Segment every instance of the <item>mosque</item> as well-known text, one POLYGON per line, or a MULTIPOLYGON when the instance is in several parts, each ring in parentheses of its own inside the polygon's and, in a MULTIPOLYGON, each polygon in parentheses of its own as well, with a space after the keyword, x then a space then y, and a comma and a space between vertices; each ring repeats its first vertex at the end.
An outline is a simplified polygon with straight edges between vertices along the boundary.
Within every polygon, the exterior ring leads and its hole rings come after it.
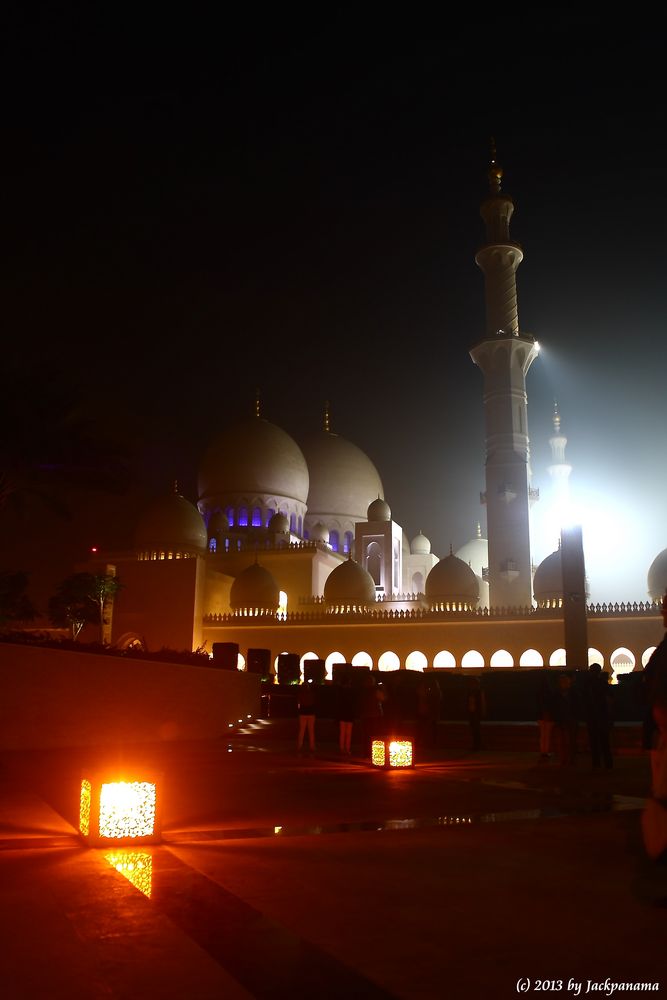
MULTIPOLYGON (((531 508, 538 495, 530 480, 526 374, 539 352, 538 342, 519 328, 515 274, 524 254, 509 232, 514 203, 502 190, 502 171, 493 154, 488 174, 490 190, 480 209, 487 234, 474 259, 484 274, 487 330, 469 354, 482 373, 486 444, 486 540, 480 531, 463 547, 438 560, 422 532, 410 541, 393 518, 378 469, 358 447, 333 431, 327 405, 322 429, 300 443, 263 416, 258 398, 253 416, 229 427, 209 445, 199 468, 197 504, 174 492, 159 499, 139 520, 131 549, 99 555, 85 568, 117 575, 123 584, 108 615, 105 640, 120 648, 228 650, 239 667, 252 669, 259 651, 273 667, 284 651, 325 661, 329 677, 337 661, 379 670, 472 669, 579 666, 566 651, 567 612, 572 602, 579 602, 580 658, 601 662, 614 675, 643 667, 663 633, 657 603, 667 587, 667 549, 658 555, 648 571, 648 602, 640 604, 588 606, 582 551, 579 577, 568 579, 560 547, 534 568, 531 556, 531 508)), ((558 407, 554 408, 551 477, 553 503, 565 506, 569 473, 558 407)))

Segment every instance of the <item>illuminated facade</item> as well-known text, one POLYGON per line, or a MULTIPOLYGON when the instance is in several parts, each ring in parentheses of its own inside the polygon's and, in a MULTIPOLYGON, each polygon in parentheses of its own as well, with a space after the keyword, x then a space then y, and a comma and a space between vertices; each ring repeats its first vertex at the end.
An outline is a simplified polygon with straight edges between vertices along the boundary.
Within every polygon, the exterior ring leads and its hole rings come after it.
MULTIPOLYGON (((502 172, 493 158, 489 172, 490 194, 481 206, 487 237, 475 258, 485 278, 486 332, 469 354, 482 373, 486 436, 486 483, 487 541, 480 532, 456 552, 438 560, 421 531, 410 543, 392 518, 378 470, 361 449, 333 432, 327 404, 323 428, 300 443, 261 415, 259 399, 252 417, 229 427, 209 445, 199 470, 199 494, 196 506, 175 492, 161 499, 140 520, 133 546, 95 563, 116 573, 123 583, 112 608, 112 642, 122 648, 135 643, 150 649, 212 649, 215 642, 238 644, 242 667, 250 649, 269 650, 271 664, 282 651, 325 660, 329 676, 336 661, 381 669, 476 669, 565 665, 562 567, 559 551, 546 558, 535 573, 531 556, 530 507, 537 494, 531 487, 526 375, 539 350, 533 337, 519 330, 516 273, 524 252, 509 236, 514 204, 501 190, 502 172)), ((643 605, 588 608, 588 656, 616 673, 642 666, 663 634, 658 608, 651 600, 643 605)), ((555 410, 551 476, 562 501, 570 468, 565 462, 565 442, 555 410)), ((651 595, 667 584, 667 559, 654 563, 651 595)))

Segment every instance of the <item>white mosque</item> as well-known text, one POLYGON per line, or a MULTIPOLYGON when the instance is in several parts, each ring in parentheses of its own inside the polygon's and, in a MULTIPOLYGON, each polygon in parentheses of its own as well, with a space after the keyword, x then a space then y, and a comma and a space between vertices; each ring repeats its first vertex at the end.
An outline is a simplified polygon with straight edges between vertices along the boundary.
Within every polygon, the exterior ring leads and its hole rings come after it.
MULTIPOLYGON (((564 638, 569 600, 580 600, 581 656, 600 662, 615 674, 642 667, 663 633, 657 603, 667 587, 667 549, 661 552, 648 570, 649 602, 630 605, 589 606, 565 584, 560 548, 534 567, 531 557, 531 508, 538 495, 531 485, 526 376, 540 349, 534 338, 519 329, 515 273, 524 255, 509 235, 514 201, 501 191, 502 171, 493 157, 489 171, 489 194, 480 207, 487 238, 475 257, 485 279, 486 332, 469 354, 482 373, 486 436, 486 505, 488 540, 480 532, 456 552, 438 560, 422 532, 409 541, 393 518, 377 468, 359 448, 333 431, 327 404, 322 430, 299 443, 263 416, 258 397, 254 415, 227 428, 207 449, 199 470, 197 504, 191 503, 175 491, 159 500, 140 519, 131 548, 99 557, 95 567, 117 575, 123 582, 107 624, 107 641, 120 647, 212 649, 214 643, 226 644, 243 668, 256 650, 266 650, 272 664, 283 651, 325 661, 329 675, 336 661, 382 669, 474 669, 576 666, 564 638)), ((551 511, 566 509, 569 474, 560 414, 555 406, 551 440, 551 511)))

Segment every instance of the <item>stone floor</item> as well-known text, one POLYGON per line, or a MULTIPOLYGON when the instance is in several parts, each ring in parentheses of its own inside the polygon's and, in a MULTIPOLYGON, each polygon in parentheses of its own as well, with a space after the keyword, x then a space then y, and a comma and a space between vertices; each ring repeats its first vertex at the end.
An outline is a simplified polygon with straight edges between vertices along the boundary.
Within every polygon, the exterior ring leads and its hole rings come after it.
POLYGON ((663 942, 667 931, 667 869, 648 863, 642 853, 639 818, 649 783, 648 759, 636 750, 618 750, 612 771, 593 771, 585 754, 569 769, 526 749, 471 752, 462 747, 424 752, 413 771, 374 771, 359 754, 342 760, 330 738, 313 757, 297 755, 287 722, 282 728, 260 723, 215 744, 186 744, 5 754, 0 759, 0 997, 5 998, 175 998, 298 997, 501 998, 536 992, 545 979, 564 996, 586 995, 588 982, 667 984, 663 942), (87 848, 76 834, 79 778, 86 769, 97 764, 158 768, 164 775, 163 844, 134 852, 87 848))

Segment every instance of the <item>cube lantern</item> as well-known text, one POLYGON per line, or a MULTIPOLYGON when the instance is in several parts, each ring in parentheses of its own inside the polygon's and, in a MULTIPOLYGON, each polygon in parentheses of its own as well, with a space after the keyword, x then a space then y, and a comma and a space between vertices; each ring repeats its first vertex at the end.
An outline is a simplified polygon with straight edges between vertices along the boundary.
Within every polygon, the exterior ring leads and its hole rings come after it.
POLYGON ((386 769, 410 768, 414 767, 413 741, 391 738, 385 739, 373 739, 371 745, 371 762, 373 766, 386 769))
POLYGON ((140 845, 159 842, 161 837, 160 824, 160 805, 161 797, 158 793, 159 781, 154 777, 111 778, 88 775, 81 780, 79 827, 81 835, 90 846, 140 845))

